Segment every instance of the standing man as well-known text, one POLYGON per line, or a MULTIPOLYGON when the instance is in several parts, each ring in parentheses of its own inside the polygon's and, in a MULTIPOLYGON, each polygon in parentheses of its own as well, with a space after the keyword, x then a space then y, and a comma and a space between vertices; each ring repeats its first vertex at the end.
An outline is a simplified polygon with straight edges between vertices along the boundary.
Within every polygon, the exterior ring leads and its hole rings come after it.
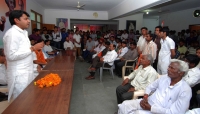
POLYGON ((142 27, 141 30, 142 35, 140 36, 138 41, 137 44, 137 49, 139 54, 142 54, 142 52, 144 48, 145 42, 146 44, 146 39, 145 38, 147 34, 148 29, 146 27, 142 27))
POLYGON ((160 37, 162 38, 161 41, 161 48, 159 52, 158 59, 157 71, 159 74, 163 74, 161 75, 167 74, 167 69, 170 63, 171 58, 174 58, 175 56, 175 44, 173 40, 172 39, 168 37, 169 33, 169 28, 165 27, 166 28, 162 28, 160 31, 160 37))
POLYGON ((160 50, 161 46, 160 41, 161 39, 159 35, 160 31, 162 28, 161 26, 157 26, 156 28, 155 26, 155 34, 156 38, 155 36, 154 41, 157 46, 156 58, 153 64, 154 69, 157 69, 158 58, 158 54, 160 50))
POLYGON ((80 37, 79 32, 77 29, 74 35, 73 34, 74 44, 75 45, 78 55, 79 58, 82 62, 83 59, 81 55, 81 35, 80 37))
POLYGON ((33 46, 30 45, 30 43, 26 29, 28 28, 30 24, 29 15, 27 12, 19 10, 15 10, 11 12, 9 16, 9 20, 12 26, 5 34, 3 38, 4 46, 4 50, 7 62, 7 77, 9 93, 8 100, 9 102, 12 98, 14 100, 27 86, 33 79, 33 64, 32 51, 42 49, 43 44, 39 43, 33 46))

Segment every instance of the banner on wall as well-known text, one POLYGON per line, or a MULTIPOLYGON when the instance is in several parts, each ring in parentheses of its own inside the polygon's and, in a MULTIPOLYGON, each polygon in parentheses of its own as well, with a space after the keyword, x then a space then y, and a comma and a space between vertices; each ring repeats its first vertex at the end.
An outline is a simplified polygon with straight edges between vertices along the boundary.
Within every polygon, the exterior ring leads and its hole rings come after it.
POLYGON ((68 27, 68 19, 66 18, 57 18, 56 20, 56 24, 59 28, 60 29, 65 28, 67 31, 68 27))
POLYGON ((3 46, 3 42, 2 39, 5 33, 11 26, 9 20, 9 15, 11 11, 16 10, 22 10, 26 11, 26 0, 0 0, 0 48, 4 47, 3 46))

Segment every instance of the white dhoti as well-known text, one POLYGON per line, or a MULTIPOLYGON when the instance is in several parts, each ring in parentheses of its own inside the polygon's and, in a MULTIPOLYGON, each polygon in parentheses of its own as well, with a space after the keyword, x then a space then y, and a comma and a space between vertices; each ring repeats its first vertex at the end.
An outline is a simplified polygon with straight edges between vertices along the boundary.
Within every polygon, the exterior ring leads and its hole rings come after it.
POLYGON ((152 114, 150 111, 144 110, 140 107, 140 101, 143 99, 137 99, 133 100, 127 100, 122 103, 123 104, 118 104, 118 114, 152 114))

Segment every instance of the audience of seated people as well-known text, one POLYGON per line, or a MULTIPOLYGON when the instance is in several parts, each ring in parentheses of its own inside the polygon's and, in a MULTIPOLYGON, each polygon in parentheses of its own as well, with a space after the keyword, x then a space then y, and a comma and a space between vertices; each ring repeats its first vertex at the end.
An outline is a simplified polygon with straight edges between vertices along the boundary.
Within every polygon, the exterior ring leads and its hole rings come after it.
MULTIPOLYGON (((38 61, 42 58, 46 59, 50 55, 55 53, 53 49, 76 49, 80 60, 88 58, 88 63, 92 64, 89 70, 91 75, 85 78, 89 80, 95 78, 95 71, 105 63, 105 66, 110 67, 113 65, 115 66, 115 73, 121 77, 122 75, 122 68, 125 64, 126 60, 133 60, 138 57, 138 61, 137 63, 138 69, 134 70, 129 76, 132 82, 128 83, 129 78, 123 81, 123 86, 121 85, 117 88, 118 93, 117 94, 119 106, 119 114, 129 111, 133 112, 136 110, 143 112, 167 113, 169 111, 176 112, 175 109, 181 113, 181 112, 185 113, 190 103, 190 109, 198 107, 200 95, 197 91, 200 90, 200 75, 199 71, 200 65, 199 58, 200 60, 200 50, 199 46, 200 40, 200 35, 194 30, 181 30, 176 36, 176 31, 170 30, 166 27, 156 26, 154 34, 149 33, 148 28, 144 27, 141 28, 141 33, 137 30, 129 30, 131 31, 121 30, 116 31, 112 30, 109 30, 105 32, 96 31, 85 31, 77 30, 74 35, 74 30, 61 29, 61 32, 55 25, 54 30, 48 30, 44 27, 41 31, 38 29, 34 29, 33 34, 29 36, 32 45, 39 41, 42 39, 45 41, 45 45, 41 52, 36 52, 33 54, 34 60, 34 71, 36 72, 35 77, 46 63, 41 63, 38 61), (142 89, 146 89, 147 94, 149 94, 149 90, 157 90, 147 100, 145 95, 142 101, 139 100, 123 101, 132 99, 133 91, 142 89), (169 96, 172 94, 166 94, 166 97, 169 97, 170 102, 165 101, 168 99, 162 99, 163 101, 159 103, 156 95, 160 96, 163 92, 158 89, 161 85, 159 83, 163 85, 162 89, 166 89, 175 95, 169 96), (187 61, 190 69, 189 69, 182 81, 181 79, 186 70, 184 69, 187 65, 183 67, 184 62, 175 60, 170 63, 173 58, 187 61), (143 64, 146 64, 149 63, 148 67, 156 69, 154 73, 148 73, 148 77, 145 72, 148 72, 143 64), (185 80, 193 90, 191 94, 192 98, 190 102, 190 91, 185 83, 185 80), (144 62, 148 58, 147 55, 153 57, 153 62, 144 62), (130 85, 122 92, 118 90, 120 87, 125 87, 126 85, 130 85), (183 94, 187 90, 187 96, 175 96, 182 92, 183 94), (157 77, 157 73, 164 76, 154 82, 157 77), (142 82, 139 76, 147 76, 142 82), (181 102, 181 107, 174 105, 181 102), (190 59, 195 57, 196 61, 192 59, 190 59), (140 83, 136 84, 138 79, 140 83), (179 86, 183 86, 180 90, 179 86), (172 82, 176 79, 177 82, 172 82), (175 84, 173 86, 169 83, 175 84), (159 85, 155 87, 156 83, 159 85), (132 107, 128 105, 133 104, 132 107), (145 110, 151 110, 149 111, 143 111, 145 110), (145 55, 144 57, 140 55, 145 55), (155 74, 155 76, 150 75, 155 74), (171 79, 171 82, 168 80, 171 79)), ((5 66, 0 60, 0 67, 5 66)), ((0 58, 2 61, 3 56, 1 54, 0 58)))
POLYGON ((90 75, 87 77, 85 78, 88 80, 95 79, 94 75, 95 75, 96 70, 103 66, 103 63, 105 67, 111 67, 113 65, 114 61, 117 57, 117 54, 115 50, 116 46, 114 44, 110 44, 109 49, 109 50, 106 54, 106 55, 100 58, 100 61, 94 61, 97 62, 95 66, 92 65, 89 69, 90 75))
POLYGON ((142 55, 140 62, 140 65, 138 69, 133 71, 128 77, 129 78, 124 79, 124 80, 121 85, 117 87, 116 91, 117 99, 118 104, 122 103, 125 100, 129 100, 133 98, 133 92, 139 90, 143 90, 151 83, 157 79, 158 75, 158 74, 154 68, 151 65, 153 61, 153 59, 151 55, 149 54, 147 55, 142 55), (129 80, 130 82, 129 84, 129 80))
MULTIPOLYGON (((134 42, 132 43, 130 43, 130 49, 126 52, 128 53, 125 53, 122 57, 121 56, 119 60, 116 60, 114 61, 115 69, 116 74, 120 77, 122 77, 122 67, 126 64, 124 63, 128 60, 134 60, 138 57, 138 53, 136 47, 136 43, 134 42)), ((131 62, 126 65, 133 65, 133 62, 131 62)))

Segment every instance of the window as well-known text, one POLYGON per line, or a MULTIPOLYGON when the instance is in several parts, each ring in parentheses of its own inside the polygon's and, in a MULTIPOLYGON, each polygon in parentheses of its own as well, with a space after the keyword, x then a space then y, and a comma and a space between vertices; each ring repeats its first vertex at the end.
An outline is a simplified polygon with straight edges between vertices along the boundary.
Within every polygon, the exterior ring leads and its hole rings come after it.
POLYGON ((32 26, 32 31, 34 28, 41 29, 42 27, 42 15, 32 10, 31 9, 31 13, 30 17, 32 26))

